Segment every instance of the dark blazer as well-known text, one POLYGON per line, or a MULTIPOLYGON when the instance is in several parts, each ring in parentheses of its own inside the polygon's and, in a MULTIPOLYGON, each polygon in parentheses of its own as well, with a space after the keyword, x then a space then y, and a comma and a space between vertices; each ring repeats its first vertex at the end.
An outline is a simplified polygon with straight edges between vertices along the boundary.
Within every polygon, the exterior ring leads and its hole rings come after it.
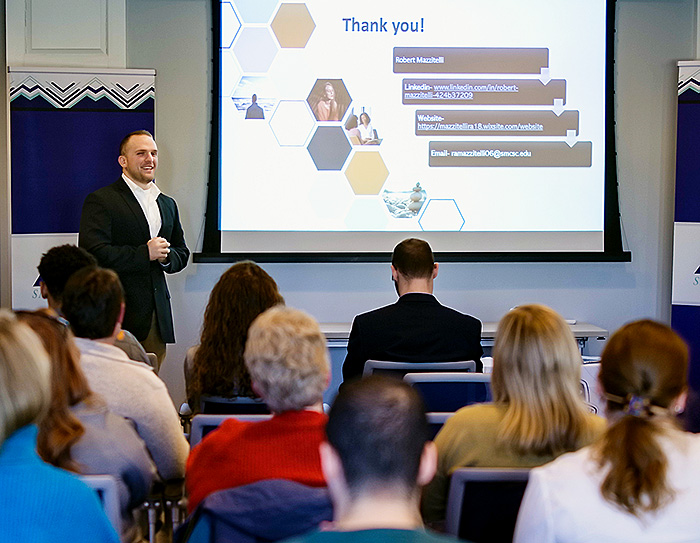
POLYGON ((142 341, 148 336, 152 315, 155 310, 161 336, 165 343, 174 343, 175 339, 169 293, 164 273, 177 273, 186 266, 189 256, 175 200, 161 193, 157 199, 163 225, 157 235, 164 238, 171 244, 167 264, 149 260, 147 243, 151 237, 147 220, 136 198, 121 176, 117 181, 88 195, 83 205, 79 235, 79 245, 94 255, 102 267, 113 269, 119 276, 125 292, 126 311, 122 326, 142 341))
POLYGON ((359 315, 354 319, 348 342, 347 354, 343 366, 343 382, 362 376, 365 361, 372 359, 377 360, 409 362, 438 362, 475 360, 478 372, 483 371, 480 359, 483 353, 481 345, 481 321, 440 304, 433 295, 421 293, 409 293, 400 297, 396 303, 359 315))

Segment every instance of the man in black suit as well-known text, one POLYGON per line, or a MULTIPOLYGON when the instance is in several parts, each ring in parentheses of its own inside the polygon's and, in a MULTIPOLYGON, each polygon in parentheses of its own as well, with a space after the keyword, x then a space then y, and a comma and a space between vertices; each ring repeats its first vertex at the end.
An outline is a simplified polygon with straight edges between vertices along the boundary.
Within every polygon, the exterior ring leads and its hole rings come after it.
POLYGON ((126 311, 122 327, 133 333, 147 351, 157 353, 160 366, 165 355, 165 344, 175 342, 169 291, 164 274, 180 272, 186 265, 189 256, 175 201, 161 192, 154 182, 158 159, 156 142, 148 131, 137 131, 129 134, 121 141, 119 160, 123 175, 115 182, 88 195, 83 205, 78 244, 94 255, 101 266, 115 270, 119 276, 125 292, 126 311))
POLYGON ((441 305, 433 295, 433 281, 437 277, 439 265, 434 262, 432 250, 427 242, 413 238, 402 241, 395 247, 392 257, 391 273, 399 298, 396 303, 357 316, 354 320, 350 334, 346 356, 343 366, 343 376, 344 382, 361 377, 365 362, 369 359, 406 362, 440 362, 474 360, 479 372, 484 370, 479 358, 484 354, 481 345, 481 322, 477 319, 441 305))

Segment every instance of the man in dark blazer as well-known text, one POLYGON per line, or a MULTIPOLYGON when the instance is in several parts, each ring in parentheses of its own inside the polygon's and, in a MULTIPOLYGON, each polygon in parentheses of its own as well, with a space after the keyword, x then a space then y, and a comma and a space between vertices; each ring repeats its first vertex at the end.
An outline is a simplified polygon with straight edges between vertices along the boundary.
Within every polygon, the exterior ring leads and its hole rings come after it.
POLYGON ((80 225, 79 244, 95 256, 101 266, 116 271, 124 288, 126 308, 123 327, 135 335, 147 351, 157 353, 160 366, 165 355, 165 343, 175 343, 170 297, 164 273, 177 273, 186 266, 189 255, 179 217, 177 206, 174 199, 160 192, 154 181, 158 160, 156 143, 148 131, 138 131, 127 135, 121 143, 118 161, 122 168, 122 176, 115 182, 88 195, 83 206, 80 225))
POLYGON ((378 360, 408 362, 439 362, 475 360, 478 372, 484 371, 480 359, 483 353, 481 345, 481 323, 478 319, 441 305, 433 295, 433 281, 437 277, 439 265, 434 262, 432 250, 427 242, 414 238, 401 241, 393 251, 391 270, 394 283, 400 297, 396 303, 357 316, 354 320, 350 334, 346 356, 343 366, 343 382, 361 377, 365 362, 371 359, 378 360))

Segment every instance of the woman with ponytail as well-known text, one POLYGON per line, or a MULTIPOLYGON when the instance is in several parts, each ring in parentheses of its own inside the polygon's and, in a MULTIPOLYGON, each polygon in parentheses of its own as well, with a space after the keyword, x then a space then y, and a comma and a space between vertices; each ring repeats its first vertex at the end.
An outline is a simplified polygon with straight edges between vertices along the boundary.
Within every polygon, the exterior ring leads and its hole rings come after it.
POLYGON ((683 432, 675 423, 675 415, 683 410, 687 383, 688 349, 678 335, 665 325, 649 320, 642 320, 625 325, 611 337, 602 354, 599 381, 607 401, 608 429, 598 442, 575 453, 565 455, 548 465, 533 470, 519 514, 515 542, 575 542, 657 541, 670 542, 700 541, 700 516, 697 511, 700 504, 700 436, 683 432))

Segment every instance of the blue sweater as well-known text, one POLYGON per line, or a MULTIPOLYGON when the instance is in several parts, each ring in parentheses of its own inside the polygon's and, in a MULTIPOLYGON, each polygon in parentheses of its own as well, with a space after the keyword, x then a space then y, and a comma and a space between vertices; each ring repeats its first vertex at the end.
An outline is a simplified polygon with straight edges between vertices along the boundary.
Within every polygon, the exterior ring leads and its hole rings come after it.
POLYGON ((89 543, 119 543, 118 537, 108 520, 95 492, 74 476, 41 460, 36 451, 37 428, 30 424, 14 432, 0 447, 0 526, 0 542, 20 541, 30 543, 89 543))

